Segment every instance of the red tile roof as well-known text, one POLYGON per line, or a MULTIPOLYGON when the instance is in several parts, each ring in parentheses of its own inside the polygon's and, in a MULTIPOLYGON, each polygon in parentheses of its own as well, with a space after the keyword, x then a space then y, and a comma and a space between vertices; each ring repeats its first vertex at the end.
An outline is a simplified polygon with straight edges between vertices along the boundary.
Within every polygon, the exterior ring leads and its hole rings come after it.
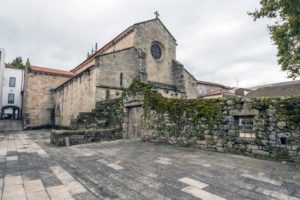
POLYGON ((214 86, 220 87, 225 89, 226 88, 230 88, 226 86, 221 84, 215 83, 205 81, 201 81, 199 80, 198 79, 197 84, 205 85, 214 86))
MULTIPOLYGON (((75 76, 76 74, 76 73, 68 71, 61 70, 52 68, 48 68, 39 66, 32 66, 31 65, 30 70, 38 72, 41 72, 54 74, 66 76, 75 76)), ((16 67, 10 64, 5 64, 5 67, 7 68, 22 69, 17 67, 16 67)))
POLYGON ((20 68, 13 66, 9 64, 5 64, 6 69, 7 68, 18 69, 22 70, 22 68, 20 68))
POLYGON ((76 73, 68 71, 61 70, 57 69, 49 68, 37 66, 31 66, 30 70, 31 69, 33 71, 48 73, 60 75, 67 76, 75 76, 76 74, 76 73))
POLYGON ((224 93, 226 92, 221 89, 217 89, 219 90, 215 90, 201 96, 210 96, 219 95, 224 93))

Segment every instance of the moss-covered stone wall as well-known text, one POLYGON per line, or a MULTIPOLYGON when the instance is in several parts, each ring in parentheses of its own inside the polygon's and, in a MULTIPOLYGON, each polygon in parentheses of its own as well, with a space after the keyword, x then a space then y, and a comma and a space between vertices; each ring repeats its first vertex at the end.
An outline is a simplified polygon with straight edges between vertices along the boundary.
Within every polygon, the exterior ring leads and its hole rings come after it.
POLYGON ((111 130, 114 134, 114 138, 118 139, 122 138, 122 134, 123 112, 123 107, 122 100, 120 97, 119 99, 115 99, 104 101, 102 101, 96 102, 95 110, 94 108, 91 112, 85 112, 79 113, 78 117, 76 119, 72 120, 71 125, 69 128, 75 130, 106 130, 104 129, 111 130))
MULTIPOLYGON (((240 153, 250 155, 261 157, 268 157, 283 160, 295 161, 300 162, 300 97, 269 99, 208 99, 187 100, 181 99, 169 99, 165 98, 145 85, 139 85, 141 91, 144 91, 144 113, 142 131, 142 138, 144 141, 169 144, 173 144, 202 149, 224 152, 240 153), (245 124, 245 120, 251 121, 245 124)), ((137 91, 137 85, 134 90, 137 91)))

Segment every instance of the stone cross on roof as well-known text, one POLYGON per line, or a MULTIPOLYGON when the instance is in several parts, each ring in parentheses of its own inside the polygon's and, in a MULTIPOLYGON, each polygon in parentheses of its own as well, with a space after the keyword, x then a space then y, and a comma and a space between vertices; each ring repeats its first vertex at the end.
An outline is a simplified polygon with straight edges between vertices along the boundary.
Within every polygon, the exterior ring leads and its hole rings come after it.
POLYGON ((158 11, 156 11, 154 13, 156 16, 157 19, 159 16, 159 15, 158 11))

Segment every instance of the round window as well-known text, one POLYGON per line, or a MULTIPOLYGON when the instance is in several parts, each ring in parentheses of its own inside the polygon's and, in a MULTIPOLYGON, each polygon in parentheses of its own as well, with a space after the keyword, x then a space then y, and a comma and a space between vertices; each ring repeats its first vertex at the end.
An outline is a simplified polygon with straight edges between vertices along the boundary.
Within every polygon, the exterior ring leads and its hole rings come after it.
POLYGON ((157 60, 161 58, 162 56, 162 50, 160 46, 161 45, 155 44, 154 43, 151 47, 151 53, 153 58, 157 60))

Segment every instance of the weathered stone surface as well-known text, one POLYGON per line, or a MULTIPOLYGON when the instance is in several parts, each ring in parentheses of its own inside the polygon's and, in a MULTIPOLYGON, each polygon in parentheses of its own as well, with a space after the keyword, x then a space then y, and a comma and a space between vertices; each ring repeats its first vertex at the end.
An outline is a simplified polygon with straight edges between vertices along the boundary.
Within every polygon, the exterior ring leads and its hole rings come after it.
POLYGON ((282 121, 281 121, 277 123, 277 127, 280 129, 282 129, 286 127, 286 122, 282 121))
POLYGON ((78 75, 70 80, 54 91, 55 95, 55 120, 57 126, 65 127, 69 127, 72 120, 76 119, 81 112, 90 112, 94 109, 96 102, 111 99, 120 98, 124 89, 128 88, 136 77, 144 81, 148 81, 158 86, 157 89, 163 96, 175 98, 197 98, 196 79, 189 73, 185 70, 183 65, 176 61, 176 41, 165 27, 160 20, 150 20, 146 22, 136 24, 121 34, 117 40, 112 42, 103 49, 92 56, 73 70, 78 75), (150 49, 153 43, 159 43, 162 50, 162 56, 159 60, 152 57, 150 49))
POLYGON ((54 122, 51 117, 54 107, 55 102, 53 96, 53 90, 60 85, 70 78, 70 76, 55 75, 51 74, 34 72, 29 70, 29 71, 26 75, 25 79, 24 92, 24 111, 23 109, 24 117, 24 128, 36 127, 49 126, 53 126, 54 122))
POLYGON ((66 141, 66 137, 68 137, 71 145, 78 144, 82 144, 92 142, 103 141, 117 139, 121 137, 116 133, 117 131, 118 130, 110 129, 98 129, 96 130, 55 130, 51 131, 50 142, 55 145, 58 146, 65 146, 66 144, 65 139, 66 141))
MULTIPOLYGON (((176 102, 173 104, 162 100, 162 106, 168 105, 171 109, 162 114, 161 113, 158 106, 152 105, 153 109, 150 109, 149 114, 143 120, 143 135, 148 135, 142 139, 145 141, 162 143, 161 137, 163 136, 170 144, 174 144, 210 150, 214 151, 242 153, 249 155, 274 158, 281 160, 289 160, 299 162, 300 158, 300 138, 299 131, 300 127, 297 121, 298 119, 292 116, 297 115, 297 110, 291 110, 282 106, 287 104, 291 107, 291 101, 296 105, 299 100, 298 98, 292 98, 288 99, 277 99, 272 101, 256 99, 246 100, 240 99, 236 100, 234 99, 226 100, 224 105, 224 100, 214 101, 210 101, 211 108, 205 108, 205 112, 216 107, 221 110, 216 112, 215 117, 206 116, 204 111, 200 117, 197 115, 193 115, 187 118, 183 115, 177 119, 173 115, 173 110, 180 110, 181 113, 190 112, 190 106, 183 108, 184 102, 176 102), (232 110, 232 106, 236 107, 237 104, 242 104, 247 101, 247 109, 236 109, 232 110), (244 117, 252 123, 246 126, 241 121, 244 117), (181 129, 181 132, 176 131, 181 129)), ((195 100, 194 105, 207 103, 195 100)))
MULTIPOLYGON (((29 131, 25 133, 13 134, 1 141, 1 146, 8 142, 12 144, 19 144, 18 147, 26 147, 22 136, 27 136, 25 142, 41 144, 40 148, 47 152, 51 157, 44 159, 35 153, 26 154, 22 153, 17 154, 21 161, 22 167, 38 171, 43 170, 45 175, 38 177, 44 184, 49 176, 55 176, 62 181, 50 186, 45 186, 51 198, 61 197, 86 200, 107 199, 167 199, 174 199, 197 200, 192 195, 183 189, 189 187, 198 188, 192 193, 196 196, 209 197, 215 199, 222 198, 230 200, 251 199, 294 199, 299 198, 298 193, 300 189, 299 182, 300 178, 299 168, 294 164, 269 161, 244 156, 198 150, 190 150, 167 145, 162 145, 143 143, 136 139, 132 140, 123 140, 79 145, 68 148, 54 148, 47 142, 50 132, 29 131), (80 180, 81 187, 73 180, 80 180), (52 167, 58 165, 62 167, 52 167)), ((37 193, 33 196, 25 190, 22 194, 26 195, 28 199, 35 197, 39 199, 48 199, 46 195, 37 193)), ((11 191, 18 194, 24 187, 14 186, 11 191)), ((22 199, 20 195, 15 199, 22 199)), ((11 200, 13 196, 7 195, 11 200)))
POLYGON ((252 109, 237 109, 235 110, 231 110, 229 111, 229 115, 234 116, 254 116, 259 114, 258 110, 252 109))

